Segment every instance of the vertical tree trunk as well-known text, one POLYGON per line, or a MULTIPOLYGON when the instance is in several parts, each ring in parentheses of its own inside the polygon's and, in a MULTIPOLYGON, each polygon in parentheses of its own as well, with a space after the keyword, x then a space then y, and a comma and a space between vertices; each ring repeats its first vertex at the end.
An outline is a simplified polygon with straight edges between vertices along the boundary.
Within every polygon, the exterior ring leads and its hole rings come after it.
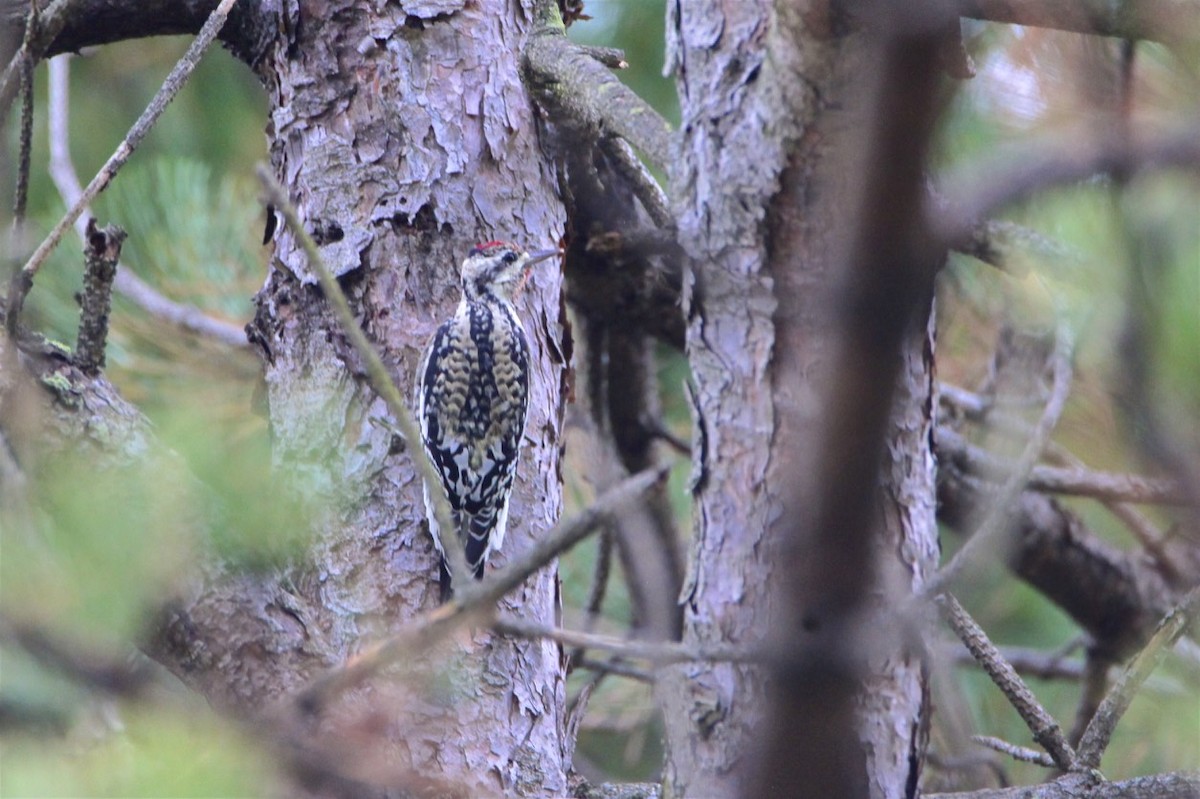
MULTIPOLYGON (((685 290, 695 427, 693 458, 695 540, 683 593, 685 642, 760 642, 777 616, 771 593, 788 576, 776 573, 779 533, 805 443, 815 441, 820 378, 833 370, 821 305, 830 297, 832 235, 839 210, 831 200, 838 188, 830 163, 838 137, 848 134, 852 120, 830 116, 845 100, 854 40, 841 33, 826 4, 760 0, 724 4, 673 0, 667 29, 681 96, 683 144, 673 184, 682 243, 695 265, 685 290)), ((687 664, 668 671, 660 682, 670 756, 665 782, 668 796, 734 796, 742 793, 754 743, 762 733, 762 672, 744 664, 687 664)), ((937 560, 930 436, 932 421, 932 329, 922 325, 906 345, 903 381, 882 476, 886 497, 878 549, 881 574, 903 574, 905 591, 937 560)), ((863 696, 860 729, 873 797, 913 796, 924 740, 925 688, 919 663, 899 649, 884 659, 863 696)), ((780 790, 803 791, 806 786, 777 786, 780 790)))
MULTIPOLYGON (((512 240, 530 248, 553 246, 565 224, 551 169, 537 147, 532 108, 518 77, 518 53, 530 20, 528 2, 432 0, 385 4, 355 0, 301 3, 259 68, 271 98, 269 137, 272 164, 404 393, 410 394, 417 357, 437 323, 452 313, 458 294, 458 263, 476 241, 512 240)), ((292 573, 261 578, 214 579, 176 614, 159 648, 187 679, 220 702, 261 708, 436 603, 436 562, 424 518, 419 481, 406 450, 385 423, 388 409, 364 382, 361 365, 329 311, 299 245, 288 230, 280 230, 251 331, 266 360, 267 399, 278 464, 323 511, 317 545, 292 573)), ((384 751, 353 751, 358 762, 381 762, 409 788, 420 779, 460 788, 464 795, 552 796, 565 792, 564 679, 561 649, 553 643, 508 640, 478 630, 439 653, 435 675, 400 686, 383 678, 347 697, 333 713, 336 736, 372 723, 389 732, 340 744, 386 738, 384 751)), ((503 564, 551 526, 560 513, 559 448, 565 373, 559 274, 553 266, 538 272, 518 304, 534 353, 531 410, 504 549, 491 562, 503 564)), ((548 567, 500 605, 543 623, 554 623, 557 610, 556 571, 548 567)))

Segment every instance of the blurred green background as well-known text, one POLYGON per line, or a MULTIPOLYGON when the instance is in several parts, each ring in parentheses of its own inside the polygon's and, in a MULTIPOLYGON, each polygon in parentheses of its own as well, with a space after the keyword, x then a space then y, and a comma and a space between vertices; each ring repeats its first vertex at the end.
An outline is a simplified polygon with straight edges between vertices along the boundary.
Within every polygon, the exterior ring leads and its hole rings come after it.
MULTIPOLYGON (((183 523, 163 503, 195 503, 192 494, 166 491, 164 473, 131 469, 74 479, 71 462, 42 464, 34 512, 0 509, 0 601, 8 611, 112 654, 138 633, 164 587, 191 566, 200 528, 224 556, 251 569, 278 562, 302 543, 293 539, 302 510, 247 512, 268 477, 270 456, 266 425, 252 405, 260 368, 255 357, 179 332, 118 297, 108 351, 109 376, 155 423, 219 507, 190 506, 196 518, 183 523)), ((1148 373, 1166 421, 1196 449, 1200 398, 1200 196, 1194 181, 1162 176, 1136 180, 1121 198, 1104 182, 1052 193, 1009 214, 1079 254, 1067 260, 1030 254, 1026 279, 1014 279, 965 257, 953 256, 940 298, 940 377, 971 388, 983 380, 1000 317, 1015 307, 1018 324, 1044 326, 1061 314, 1070 319, 1080 341, 1076 387, 1056 439, 1093 466, 1120 469, 1139 462, 1114 396, 1124 372, 1118 347, 1136 280, 1154 305, 1148 373), (1160 257, 1154 264, 1136 263, 1128 232, 1153 239, 1160 257)), ((213 50, 108 192, 94 205, 95 216, 129 231, 122 261, 168 296, 239 325, 249 320, 252 296, 264 279, 263 222, 252 170, 265 156, 265 97, 250 72, 223 51, 213 50)), ((182 692, 161 705, 96 699, 40 668, 14 647, 0 648, 0 796, 259 796, 273 780, 245 732, 197 708, 182 692), (41 713, 51 734, 14 733, 2 722, 41 713)), ((1092 113, 1071 67, 1071 48, 1056 34, 1018 34, 1002 26, 973 25, 967 40, 981 72, 951 99, 938 137, 937 168, 945 172, 1076 114, 1092 113)), ((72 155, 84 183, 106 159, 189 43, 184 37, 107 46, 71 60, 72 155)), ((1169 664, 1135 702, 1103 764, 1109 779, 1191 766, 1200 762, 1200 701, 1176 664, 1169 664)), ((595 690, 576 757, 589 777, 656 779, 662 754, 661 723, 648 685, 609 677, 595 690)), ((591 1, 570 35, 578 41, 623 47, 632 66, 618 75, 673 121, 679 121, 673 81, 662 76, 664 9, 659 0, 591 1)), ((1055 649, 1070 641, 1078 630, 1049 603, 996 567, 962 599, 999 644, 1055 649)), ((74 342, 79 284, 79 241, 69 236, 40 274, 29 302, 29 323, 55 339, 74 342)), ((1148 120, 1198 106, 1194 82, 1179 77, 1173 54, 1147 44, 1138 49, 1148 120)), ((952 669, 977 731, 1032 746, 1024 726, 996 689, 975 669, 952 669)), ((34 239, 39 239, 65 210, 46 174, 45 70, 40 71, 30 210, 34 239)), ((567 624, 577 625, 588 592, 597 543, 592 539, 561 561, 567 624)), ((663 351, 659 364, 667 423, 683 438, 691 431, 681 387, 688 368, 680 355, 663 351)), ((1079 693, 1077 683, 1032 681, 1049 710, 1069 725, 1079 693)), ((621 633, 630 614, 618 567, 599 631, 621 633)), ((1097 530, 1122 547, 1134 546, 1123 528, 1089 502, 1070 502, 1097 530)), ((567 515, 587 503, 592 494, 578 458, 568 451, 567 515)), ((681 530, 688 531, 685 463, 672 481, 681 530)), ((1034 766, 1003 764, 1012 783, 1036 782, 1046 775, 1034 766)), ((5 135, 4 195, 9 193, 15 124, 5 135)), ((572 695, 590 675, 581 671, 568 684, 572 695)))

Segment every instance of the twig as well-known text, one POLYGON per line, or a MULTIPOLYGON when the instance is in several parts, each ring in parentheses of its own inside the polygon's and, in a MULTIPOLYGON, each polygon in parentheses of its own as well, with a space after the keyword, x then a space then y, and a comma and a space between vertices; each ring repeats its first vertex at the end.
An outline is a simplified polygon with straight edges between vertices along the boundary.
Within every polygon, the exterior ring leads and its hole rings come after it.
MULTIPOLYGON (((1026 487, 1041 492, 1093 498, 1102 501, 1183 506, 1192 504, 1191 498, 1174 480, 1093 470, 1088 468, 1064 468, 1039 465, 1029 471, 1026 487)), ((945 425, 939 425, 937 432, 937 444, 940 457, 954 460, 971 473, 986 479, 996 479, 998 475, 1011 474, 1015 467, 980 448, 970 444, 958 433, 945 425)))
MULTIPOLYGON (((588 627, 599 616, 607 591, 611 566, 614 538, 612 531, 606 531, 598 539, 598 549, 593 571, 593 576, 585 611, 588 627)), ((584 661, 586 649, 575 648, 568 659, 568 669, 572 669, 584 661)))
POLYGON ((1108 671, 1112 664, 1111 655, 1097 647, 1090 647, 1087 653, 1082 674, 1082 687, 1075 714, 1075 718, 1067 739, 1074 745, 1078 745, 1087 726, 1095 714, 1108 689, 1108 671))
POLYGON ((465 590, 457 591, 450 601, 406 626, 394 635, 369 647, 350 661, 318 678, 295 695, 294 703, 304 713, 316 714, 336 696, 369 678, 381 669, 411 653, 427 647, 441 638, 456 624, 481 611, 489 612, 494 603, 560 554, 571 547, 612 517, 616 510, 635 500, 658 483, 666 472, 666 467, 657 467, 632 476, 603 494, 587 509, 569 520, 560 523, 537 542, 532 550, 479 582, 469 581, 465 590))
POLYGON ((1048 752, 1057 766, 1065 771, 1076 770, 1077 758, 1057 722, 1041 705, 1011 665, 1005 660, 980 627, 951 594, 941 594, 935 601, 947 622, 1017 711, 1033 734, 1034 739, 1048 752))
POLYGON ((1200 588, 1196 588, 1187 594, 1179 605, 1167 614, 1147 644, 1121 673, 1102 702, 1083 735, 1078 749, 1081 765, 1096 769, 1114 731, 1137 691, 1151 673, 1161 662, 1169 648, 1182 634, 1200 610, 1200 588))
POLYGON ((1016 760, 1035 764, 1048 768, 1054 768, 1056 765, 1053 759, 1045 753, 1019 746, 991 736, 971 735, 972 741, 982 746, 1007 755, 1016 760))
MULTIPOLYGON (((1009 647, 999 649, 1002 657, 1021 675, 1046 680, 1056 679, 1071 680, 1080 680, 1084 674, 1084 663, 1080 660, 1067 658, 1060 652, 1043 652, 1038 650, 1009 647)), ((968 652, 959 651, 954 653, 955 664, 977 666, 979 662, 968 652)))
POLYGON ((105 348, 111 304, 112 283, 115 276, 122 244, 126 236, 125 231, 116 226, 97 227, 94 219, 90 219, 86 230, 85 269, 81 302, 81 311, 76 350, 74 356, 75 363, 85 373, 95 375, 105 364, 105 348))
POLYGON ((269 200, 283 215, 288 225, 305 250, 311 269, 316 273, 323 291, 344 332, 364 364, 371 388, 385 401, 408 445, 407 450, 434 500, 434 509, 440 546, 449 566, 455 586, 470 585, 471 575, 464 549, 455 536, 457 529, 452 520, 452 511, 440 477, 422 446, 420 433, 413 416, 375 348, 369 341, 355 317, 342 288, 324 262, 314 241, 300 221, 296 210, 286 193, 264 165, 259 165, 257 173, 269 200))
POLYGON ((576 668, 623 677, 640 682, 651 684, 655 682, 655 677, 651 672, 631 666, 621 658, 614 657, 604 661, 583 657, 573 662, 576 668))
POLYGON ((1022 491, 1032 470, 1039 459, 1062 412, 1068 397, 1072 373, 1073 336, 1064 323, 1060 323, 1056 331, 1052 362, 1053 380, 1049 399, 1038 422, 1032 430, 1028 441, 1007 479, 1000 488, 974 533, 946 566, 933 575, 922 589, 922 595, 933 596, 945 590, 981 557, 993 543, 993 538, 1004 531, 1012 506, 1022 491))
POLYGON ((26 296, 39 269, 67 230, 83 211, 113 179, 187 80, 223 25, 235 0, 221 0, 183 56, 177 63, 147 107, 108 160, 84 190, 82 194, 55 226, 14 278, 8 299, 7 324, 14 330, 26 296))
POLYGON ((629 67, 629 63, 626 60, 624 51, 617 48, 589 45, 579 45, 580 49, 589 56, 605 66, 614 69, 625 69, 629 67))
POLYGON ((557 628, 506 616, 496 619, 492 624, 492 628, 502 634, 516 637, 553 640, 565 645, 605 651, 624 658, 648 661, 657 665, 696 661, 754 663, 759 663, 773 659, 766 651, 735 645, 713 645, 693 647, 681 643, 641 641, 557 628))
MULTIPOLYGON (((240 325, 209 316, 194 306, 174 301, 159 292, 124 265, 119 263, 114 284, 115 290, 151 315, 196 334, 235 348, 246 349, 249 345, 245 332, 240 325)), ((75 204, 83 193, 70 153, 69 137, 69 53, 51 59, 48 63, 49 75, 47 97, 49 151, 49 173, 65 205, 69 207, 75 204)), ((86 220, 90 209, 86 206, 73 225, 81 240, 85 242, 86 220)))

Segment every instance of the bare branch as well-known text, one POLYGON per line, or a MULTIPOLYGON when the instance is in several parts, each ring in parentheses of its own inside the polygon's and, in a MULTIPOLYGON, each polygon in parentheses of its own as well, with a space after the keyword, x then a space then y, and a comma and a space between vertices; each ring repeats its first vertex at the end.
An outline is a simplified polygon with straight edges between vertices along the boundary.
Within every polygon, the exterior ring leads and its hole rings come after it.
POLYGON ((943 617, 1021 716, 1037 741, 1050 755, 1058 766, 1065 771, 1076 770, 1077 756, 1067 741, 1058 723, 1042 706, 1010 664, 1006 662, 984 632, 952 595, 943 593, 935 600, 942 612, 943 617))
POLYGON ((523 638, 543 638, 556 641, 566 646, 582 647, 604 651, 629 659, 645 660, 657 665, 697 661, 745 662, 760 662, 771 659, 765 652, 738 645, 712 645, 701 647, 691 647, 680 643, 641 641, 551 627, 511 617, 502 617, 493 621, 492 626, 498 633, 523 638))
POLYGON ((603 494, 586 510, 567 521, 561 521, 525 554, 479 582, 468 580, 466 590, 457 591, 450 601, 408 625, 392 636, 369 647, 347 663, 316 679, 293 697, 295 704, 303 713, 316 714, 339 694, 368 679, 380 670, 413 652, 423 650, 441 638, 457 624, 482 613, 491 613, 494 603, 560 554, 576 544, 612 517, 616 510, 635 500, 663 479, 667 467, 658 467, 632 476, 603 494))
MULTIPOLYGON (((1040 465, 1029 469, 1026 487, 1037 491, 1094 498, 1099 500, 1132 503, 1190 506, 1192 500, 1174 480, 1092 470, 1087 468, 1065 468, 1040 465)), ((1011 474, 1016 467, 967 442, 961 435, 947 426, 940 425, 937 437, 939 454, 944 458, 952 459, 963 468, 986 479, 995 479, 1005 474, 1011 474)))
POLYGON ((101 169, 88 185, 78 200, 59 221, 18 273, 14 275, 8 298, 7 321, 10 331, 15 331, 22 306, 36 273, 67 230, 84 210, 113 179, 190 76, 219 31, 236 0, 221 0, 196 38, 168 76, 151 102, 101 169))
MULTIPOLYGON (((1047 652, 1031 649, 1011 647, 999 648, 1002 659, 1006 661, 1021 675, 1047 680, 1055 679, 1072 680, 1080 680, 1084 674, 1084 665, 1081 660, 1068 658, 1058 651, 1047 652)), ((978 666, 978 662, 969 652, 955 651, 954 658, 956 665, 978 666)))
MULTIPOLYGON (((594 672, 614 675, 645 683, 652 684, 655 678, 651 672, 637 668, 626 663, 619 656, 603 661, 585 657, 573 659, 573 663, 576 668, 589 670, 594 672)), ((585 651, 578 648, 576 651, 585 651)))
POLYGON ((1168 613, 1148 643, 1119 676, 1085 731, 1079 746, 1079 755, 1082 765, 1094 768, 1098 767, 1102 756, 1118 723, 1142 684, 1162 660, 1169 648, 1180 636, 1200 611, 1200 587, 1191 591, 1177 607, 1168 613))
POLYGON ((1056 764, 1052 758, 1045 753, 1016 745, 991 736, 974 735, 970 738, 976 743, 982 746, 1007 755, 1019 761, 1031 763, 1048 768, 1055 768, 1056 764))
MULTIPOLYGON (((1122 552, 1093 533, 1079 517, 1042 494, 1026 490, 1012 507, 1012 521, 1017 537, 1006 563, 1010 569, 1070 615, 1098 644, 1120 657, 1143 646, 1157 622, 1179 599, 1155 563, 1136 553, 1122 552)), ((991 494, 987 488, 948 459, 941 459, 938 483, 939 519, 955 530, 969 530, 974 510, 991 494)))

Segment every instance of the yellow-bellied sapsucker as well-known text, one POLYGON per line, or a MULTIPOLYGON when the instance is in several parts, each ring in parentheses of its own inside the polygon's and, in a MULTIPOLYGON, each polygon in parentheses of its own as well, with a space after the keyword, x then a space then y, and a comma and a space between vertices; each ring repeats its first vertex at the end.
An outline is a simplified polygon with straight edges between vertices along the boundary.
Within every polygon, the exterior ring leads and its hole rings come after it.
MULTIPOLYGON (((423 446, 440 478, 451 508, 457 535, 465 548, 466 559, 476 578, 481 580, 487 556, 502 545, 507 525, 508 506, 528 411, 530 371, 530 350, 523 327, 513 305, 513 295, 533 264, 558 254, 556 249, 529 253, 508 242, 487 242, 472 249, 461 266, 462 297, 454 316, 440 326, 424 353, 417 376, 416 399, 423 446)), ((425 483, 424 494, 428 523, 441 559, 440 576, 442 602, 452 595, 451 577, 441 545, 430 484, 425 483)))

